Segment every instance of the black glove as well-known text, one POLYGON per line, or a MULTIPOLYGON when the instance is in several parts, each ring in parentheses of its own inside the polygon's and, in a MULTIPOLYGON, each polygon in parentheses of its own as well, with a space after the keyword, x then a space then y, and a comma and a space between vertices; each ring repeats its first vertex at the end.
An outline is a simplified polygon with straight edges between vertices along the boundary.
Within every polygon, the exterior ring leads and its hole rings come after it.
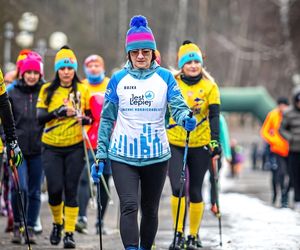
POLYGON ((82 117, 82 125, 88 125, 92 124, 92 120, 93 122, 92 118, 88 117, 89 116, 86 116, 82 117))
POLYGON ((19 148, 17 140, 13 140, 15 141, 7 142, 6 149, 7 147, 7 152, 8 162, 10 166, 14 165, 14 166, 18 167, 22 164, 23 158, 23 156, 20 148, 19 148))
POLYGON ((61 117, 66 117, 67 115, 67 107, 64 105, 61 106, 57 109, 53 111, 53 115, 58 118, 61 117))
POLYGON ((213 157, 217 155, 219 155, 220 157, 221 153, 221 148, 218 141, 216 140, 211 140, 211 142, 209 144, 209 151, 211 155, 211 157, 213 157))

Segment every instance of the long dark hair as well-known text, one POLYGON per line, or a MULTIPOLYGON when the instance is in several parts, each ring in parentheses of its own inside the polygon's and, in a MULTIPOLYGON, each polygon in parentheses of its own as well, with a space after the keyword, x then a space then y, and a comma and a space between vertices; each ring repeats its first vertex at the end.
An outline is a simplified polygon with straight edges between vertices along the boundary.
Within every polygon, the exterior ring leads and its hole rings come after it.
MULTIPOLYGON (((55 91, 60 85, 60 79, 57 71, 54 79, 51 83, 45 90, 46 94, 47 92, 47 97, 45 103, 47 105, 49 105, 51 101, 53 95, 55 91)), ((74 96, 76 97, 77 89, 77 83, 81 83, 81 81, 75 71, 75 74, 72 80, 72 85, 71 83, 72 88, 71 92, 72 90, 74 92, 74 96)))

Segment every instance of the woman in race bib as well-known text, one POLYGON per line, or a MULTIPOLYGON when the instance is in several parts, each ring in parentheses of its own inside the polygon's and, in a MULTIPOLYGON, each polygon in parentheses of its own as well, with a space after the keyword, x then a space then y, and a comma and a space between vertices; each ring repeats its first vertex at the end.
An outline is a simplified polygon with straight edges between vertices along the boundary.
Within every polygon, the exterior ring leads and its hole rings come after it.
POLYGON ((63 241, 65 248, 74 248, 76 247, 73 235, 78 214, 77 193, 80 175, 84 167, 84 156, 82 126, 91 123, 89 103, 90 95, 87 87, 81 83, 76 73, 77 69, 77 61, 74 53, 69 47, 65 46, 57 52, 55 59, 55 69, 56 75, 53 81, 42 86, 37 104, 39 122, 44 125, 44 130, 42 136, 43 149, 42 154, 42 162, 45 172, 48 188, 49 204, 53 218, 53 228, 50 237, 50 241, 52 245, 59 245, 63 228, 65 233, 63 241))
POLYGON ((98 182, 107 159, 111 160, 112 173, 117 192, 120 200, 120 231, 123 244, 125 249, 151 249, 158 228, 158 207, 167 172, 168 160, 171 156, 165 128, 165 116, 168 105, 175 121, 189 131, 195 128, 195 119, 188 116, 190 111, 183 99, 172 73, 158 65, 155 60, 156 43, 152 32, 148 25, 145 16, 134 16, 131 20, 130 26, 126 38, 126 51, 128 55, 128 60, 124 68, 113 75, 107 87, 99 131, 97 154, 97 161, 92 167, 92 174, 94 181, 98 182), (139 203, 141 207, 141 221, 139 227, 137 218, 139 203), (138 195, 139 185, 141 189, 141 202, 138 195), (115 123, 115 128, 112 130, 115 123))
MULTIPOLYGON (((220 156, 219 135, 219 121, 220 95, 218 87, 216 83, 203 67, 203 59, 201 51, 197 45, 186 40, 180 47, 178 53, 178 67, 180 70, 176 76, 176 79, 182 94, 197 121, 196 129, 190 134, 189 149, 187 159, 187 168, 189 175, 189 231, 187 241, 185 239, 184 231, 185 201, 185 189, 183 193, 184 197, 180 198, 180 210, 175 245, 171 244, 169 249, 185 249, 192 250, 202 248, 198 233, 204 210, 204 204, 202 194, 202 185, 205 174, 211 163, 211 157, 220 156)), ((171 147, 172 157, 170 161, 169 176, 172 189, 171 206, 174 228, 175 226, 179 199, 180 187, 181 186, 180 179, 182 167, 182 163, 184 158, 186 133, 178 124, 174 119, 170 118, 168 129, 168 136, 171 147)))

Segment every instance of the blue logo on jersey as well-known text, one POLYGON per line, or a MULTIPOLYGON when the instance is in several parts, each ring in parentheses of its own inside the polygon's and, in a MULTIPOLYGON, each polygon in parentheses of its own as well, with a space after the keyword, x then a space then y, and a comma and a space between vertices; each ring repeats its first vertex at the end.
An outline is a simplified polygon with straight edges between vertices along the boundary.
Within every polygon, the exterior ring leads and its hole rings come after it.
POLYGON ((145 98, 148 100, 153 100, 155 96, 153 91, 147 91, 145 94, 145 98))
MULTIPOLYGON (((151 106, 153 101, 149 99, 144 95, 139 96, 135 96, 133 93, 130 99, 130 105, 137 106, 146 106, 150 107, 151 106)), ((154 97, 154 94, 153 95, 154 97)))

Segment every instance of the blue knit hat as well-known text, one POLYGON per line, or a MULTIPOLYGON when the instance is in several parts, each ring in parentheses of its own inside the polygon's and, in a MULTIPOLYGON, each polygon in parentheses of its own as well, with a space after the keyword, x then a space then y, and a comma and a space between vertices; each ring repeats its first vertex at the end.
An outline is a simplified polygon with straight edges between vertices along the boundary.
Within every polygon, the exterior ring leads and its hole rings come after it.
POLYGON ((67 67, 73 68, 76 72, 78 67, 78 66, 76 57, 74 53, 68 46, 64 46, 58 51, 55 57, 54 69, 56 73, 60 68, 67 67))
POLYGON ((187 42, 180 46, 178 53, 178 68, 180 68, 181 69, 184 65, 185 64, 191 61, 196 60, 194 61, 199 61, 202 66, 203 64, 203 57, 200 49, 196 44, 192 43, 189 41, 187 41, 187 42))
POLYGON ((132 17, 132 18, 130 22, 130 28, 127 33, 126 38, 126 45, 125 43, 126 51, 127 53, 132 50, 139 49, 149 49, 156 50, 156 43, 152 31, 148 25, 148 23, 146 17, 139 15, 132 17))

